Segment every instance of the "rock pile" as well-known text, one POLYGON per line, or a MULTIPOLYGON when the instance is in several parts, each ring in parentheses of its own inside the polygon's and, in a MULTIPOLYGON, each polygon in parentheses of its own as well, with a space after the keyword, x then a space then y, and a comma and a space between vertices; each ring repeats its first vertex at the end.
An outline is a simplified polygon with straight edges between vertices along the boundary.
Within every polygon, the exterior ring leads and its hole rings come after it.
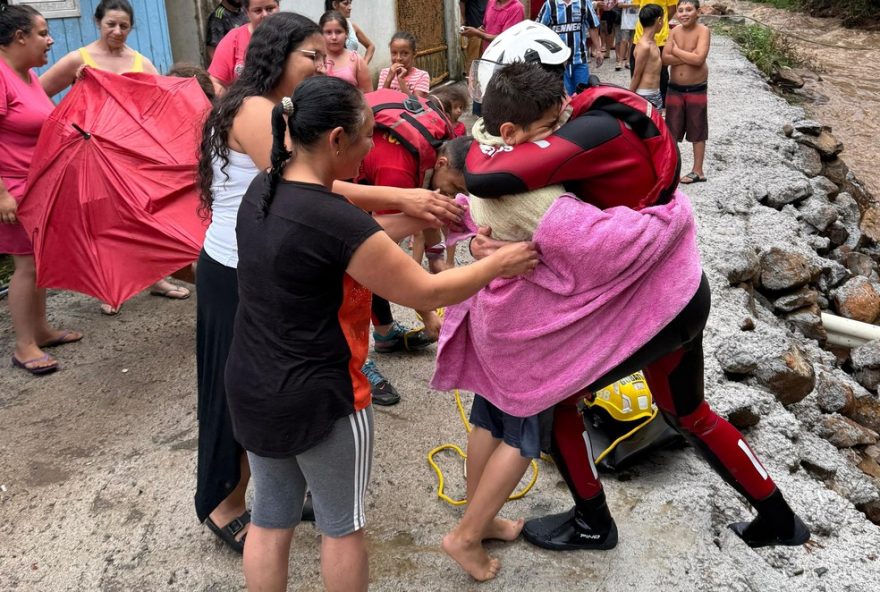
POLYGON ((820 313, 826 312, 866 323, 880 321, 880 205, 863 187, 838 156, 844 148, 829 128, 811 120, 800 120, 785 126, 779 148, 787 155, 790 170, 787 174, 751 183, 751 196, 761 205, 749 211, 752 225, 771 219, 778 235, 764 244, 751 244, 730 255, 721 268, 731 286, 741 288, 748 315, 739 322, 740 333, 729 337, 713 352, 727 380, 744 383, 746 390, 724 398, 723 410, 734 424, 744 429, 774 415, 755 386, 765 388, 811 432, 793 436, 802 443, 786 463, 792 471, 803 469, 846 498, 874 522, 880 525, 880 339, 849 350, 829 344, 820 313), (790 331, 755 332, 756 322, 770 314, 783 321, 790 331))

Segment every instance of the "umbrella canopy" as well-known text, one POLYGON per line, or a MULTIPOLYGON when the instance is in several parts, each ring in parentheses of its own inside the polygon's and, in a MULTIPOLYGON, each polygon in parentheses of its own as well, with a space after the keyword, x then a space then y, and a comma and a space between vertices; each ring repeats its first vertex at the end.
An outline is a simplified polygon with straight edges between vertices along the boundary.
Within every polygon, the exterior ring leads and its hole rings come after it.
POLYGON ((202 125, 210 105, 196 80, 139 74, 118 75, 86 67, 83 79, 76 83, 42 128, 28 180, 28 191, 17 212, 33 243, 39 286, 68 289, 91 295, 115 306, 169 274, 195 261, 204 240, 206 225, 197 212, 199 201, 196 186, 197 157, 202 125))

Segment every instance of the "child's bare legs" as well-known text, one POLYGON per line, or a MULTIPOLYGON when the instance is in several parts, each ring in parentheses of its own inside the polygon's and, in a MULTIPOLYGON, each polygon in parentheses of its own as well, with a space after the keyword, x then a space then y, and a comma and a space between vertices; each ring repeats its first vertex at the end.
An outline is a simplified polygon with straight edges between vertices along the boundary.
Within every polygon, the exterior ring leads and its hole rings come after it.
POLYGON ((500 561, 489 556, 482 545, 482 541, 491 531, 502 531, 505 539, 516 538, 522 527, 522 521, 508 521, 496 522, 496 516, 524 474, 530 461, 522 457, 519 450, 492 437, 489 431, 475 427, 468 439, 468 506, 463 518, 455 528, 443 538, 442 549, 454 559, 476 580, 483 581, 494 578, 500 568, 500 561))
POLYGON ((703 168, 706 146, 706 141, 693 142, 694 161, 693 166, 693 172, 699 175, 701 178, 705 176, 703 168))
POLYGON ((369 579, 368 558, 365 543, 364 531, 362 529, 348 535, 338 538, 322 535, 321 569, 325 590, 329 592, 358 592, 367 590, 369 579))
MULTIPOLYGON (((442 241, 442 236, 439 230, 431 228, 423 231, 413 236, 413 245, 412 254, 417 263, 422 264, 422 258, 426 253, 426 249, 438 244, 442 241)), ((432 310, 416 310, 424 324, 423 332, 433 340, 439 339, 442 321, 437 313, 432 310)), ((441 255, 440 258, 429 256, 429 268, 432 273, 438 273, 446 269, 445 263, 441 255)))
POLYGON ((245 544, 243 556, 243 566, 248 592, 284 592, 287 588, 289 555, 294 529, 269 529, 250 524, 245 544))

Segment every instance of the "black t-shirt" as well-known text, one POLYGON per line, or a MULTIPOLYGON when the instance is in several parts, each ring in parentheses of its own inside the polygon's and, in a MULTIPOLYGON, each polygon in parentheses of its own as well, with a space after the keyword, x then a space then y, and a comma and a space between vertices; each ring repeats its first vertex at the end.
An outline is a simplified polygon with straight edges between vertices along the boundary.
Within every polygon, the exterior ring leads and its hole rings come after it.
POLYGON ((488 0, 465 0, 465 25, 477 28, 483 25, 484 16, 488 0))
POLYGON ((244 448, 261 456, 280 458, 294 456, 314 446, 328 435, 335 421, 370 405, 370 385, 360 370, 368 354, 371 293, 345 273, 353 253, 368 238, 382 229, 369 214, 320 185, 280 181, 268 215, 259 219, 259 205, 266 186, 266 174, 261 174, 253 181, 240 206, 237 221, 239 301, 232 344, 226 365, 225 382, 235 437, 244 448))
POLYGON ((224 36, 233 29, 247 23, 248 19, 244 10, 240 10, 236 12, 231 11, 221 4, 212 12, 208 18, 207 25, 207 33, 205 41, 206 46, 216 47, 224 36))

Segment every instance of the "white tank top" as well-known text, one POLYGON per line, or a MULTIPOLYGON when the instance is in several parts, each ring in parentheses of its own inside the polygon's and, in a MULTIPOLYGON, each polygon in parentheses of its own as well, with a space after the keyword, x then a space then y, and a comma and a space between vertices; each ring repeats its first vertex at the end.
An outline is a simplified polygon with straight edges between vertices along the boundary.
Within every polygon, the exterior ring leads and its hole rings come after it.
POLYGON ((354 26, 351 19, 347 19, 348 29, 349 33, 345 43, 345 48, 352 51, 357 51, 359 47, 359 44, 354 26))
POLYGON ((229 149, 228 154, 229 162, 225 172, 221 171, 222 160, 215 156, 212 162, 213 174, 212 195, 213 193, 212 219, 206 233, 203 250, 213 259, 226 267, 237 268, 238 252, 235 228, 240 204, 251 182, 260 172, 249 155, 229 149))

